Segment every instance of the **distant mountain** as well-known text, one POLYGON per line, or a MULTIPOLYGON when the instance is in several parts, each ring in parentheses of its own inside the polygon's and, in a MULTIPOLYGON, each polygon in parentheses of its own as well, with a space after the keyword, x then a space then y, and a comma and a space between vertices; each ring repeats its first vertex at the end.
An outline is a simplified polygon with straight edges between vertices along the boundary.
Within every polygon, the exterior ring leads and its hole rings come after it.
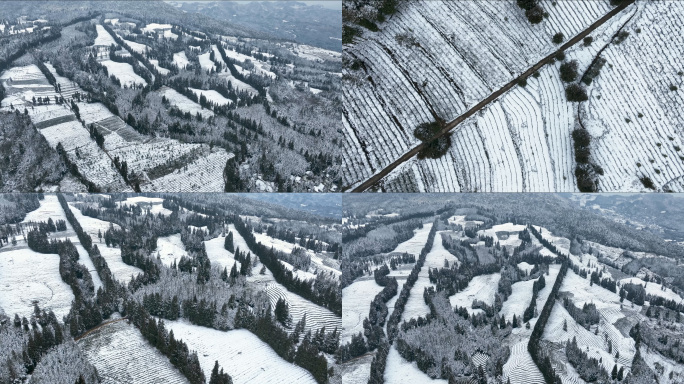
POLYGON ((304 2, 290 1, 257 1, 253 2, 231 1, 200 2, 170 1, 168 3, 187 13, 198 13, 209 16, 215 19, 267 33, 276 37, 339 52, 342 48, 341 41, 342 15, 340 10, 318 5, 308 5, 304 2))
POLYGON ((341 194, 334 194, 330 193, 324 194, 300 193, 295 194, 289 193, 270 194, 266 193, 262 194, 258 193, 249 193, 245 194, 240 194, 241 196, 266 202, 286 207, 295 210, 309 212, 321 216, 341 219, 342 215, 342 199, 341 194))
POLYGON ((655 233, 668 240, 684 241, 684 223, 681 219, 684 215, 684 199, 678 195, 668 194, 599 194, 595 195, 563 194, 563 196, 588 209, 618 221, 623 221, 629 225, 655 233))

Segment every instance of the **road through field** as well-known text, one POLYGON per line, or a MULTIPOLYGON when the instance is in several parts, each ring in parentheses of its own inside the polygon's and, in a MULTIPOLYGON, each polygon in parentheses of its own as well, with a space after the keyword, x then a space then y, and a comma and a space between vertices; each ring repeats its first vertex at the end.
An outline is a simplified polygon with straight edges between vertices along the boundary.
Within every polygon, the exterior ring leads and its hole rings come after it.
MULTIPOLYGON (((448 134, 456 127, 518 84, 521 79, 526 79, 545 65, 554 61, 557 54, 564 51, 581 41, 595 30, 619 14, 625 9, 634 3, 636 0, 630 0, 612 10, 583 31, 565 43, 556 51, 547 56, 516 78, 511 81, 463 114, 454 120, 446 124, 440 132, 434 136, 433 140, 448 134)), ((363 192, 377 183, 400 165, 417 155, 426 145, 422 143, 415 147, 362 183, 357 186, 352 188, 350 192, 363 192)))

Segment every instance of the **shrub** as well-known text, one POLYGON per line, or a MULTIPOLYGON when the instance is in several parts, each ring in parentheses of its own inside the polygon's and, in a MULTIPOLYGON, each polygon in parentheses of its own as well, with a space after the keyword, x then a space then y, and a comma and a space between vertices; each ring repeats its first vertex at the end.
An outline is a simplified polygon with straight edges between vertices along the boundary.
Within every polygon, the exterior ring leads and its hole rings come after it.
POLYGON ((587 170, 583 167, 577 166, 575 170, 575 174, 577 181, 578 189, 582 192, 596 192, 596 185, 593 179, 587 170))
POLYGON ((353 38, 359 35, 360 35, 360 29, 351 27, 346 25, 344 26, 343 27, 343 35, 342 33, 343 44, 349 44, 353 42, 353 38))
POLYGON ((557 33, 553 36, 552 41, 555 44, 561 44, 564 40, 564 34, 560 32, 558 33, 557 33))
POLYGON ((593 37, 589 36, 585 38, 584 38, 583 42, 585 46, 590 46, 593 42, 593 37))
POLYGON ((434 136, 440 132, 442 125, 438 122, 433 122, 431 123, 424 123, 419 125, 414 131, 414 136, 420 140, 425 144, 424 148, 419 152, 418 157, 419 159, 430 158, 435 159, 440 157, 447 153, 448 150, 451 145, 451 140, 450 135, 445 135, 433 140, 434 136))
POLYGON ((592 83, 593 79, 597 77, 600 73, 602 67, 606 64, 607 60, 601 57, 599 57, 591 66, 582 79, 582 82, 589 86, 592 83))
POLYGON ((670 85, 670 90, 673 91, 677 91, 678 89, 679 88, 675 85, 670 85))
POLYGON ((591 137, 589 133, 586 129, 577 129, 573 131, 572 135, 575 145, 576 149, 578 147, 587 147, 589 146, 591 141, 591 137))
POLYGON ((544 14, 544 10, 541 7, 537 5, 530 9, 525 12, 525 14, 531 24, 537 24, 543 21, 544 14))
POLYGON ((583 164, 587 164, 589 163, 590 155, 590 149, 587 147, 582 147, 580 148, 576 148, 575 153, 575 158, 577 163, 583 164))
POLYGON ((578 73, 577 74, 578 65, 577 61, 573 60, 573 61, 563 63, 560 68, 560 76, 562 81, 569 83, 574 81, 577 79, 578 73))
POLYGON ((428 158, 433 159, 437 159, 445 155, 448 151, 451 146, 451 137, 449 133, 440 137, 426 144, 426 145, 417 155, 418 159, 423 159, 428 158))
POLYGON ((578 84, 569 84, 566 89, 566 96, 568 101, 575 102, 580 102, 587 101, 588 97, 586 91, 584 87, 578 84))
POLYGON ((620 31, 622 32, 619 32, 615 40, 616 45, 617 44, 621 44, 629 35, 629 32, 625 31, 620 31))
POLYGON ((517 0, 517 3, 520 8, 527 10, 529 10, 533 8, 538 5, 537 2, 537 0, 517 0))
POLYGON ((414 131, 414 136, 420 140, 424 142, 434 137, 440 131, 441 127, 438 122, 433 122, 431 123, 424 123, 419 125, 414 131))
POLYGON ((650 190, 655 190, 656 188, 653 182, 649 177, 645 176, 644 176, 639 179, 645 188, 652 189, 650 190))
POLYGON ((566 57, 565 52, 561 51, 557 53, 555 57, 557 61, 564 61, 566 57))
POLYGON ((527 79, 525 78, 522 78, 518 79, 518 85, 522 87, 526 87, 527 85, 527 79))

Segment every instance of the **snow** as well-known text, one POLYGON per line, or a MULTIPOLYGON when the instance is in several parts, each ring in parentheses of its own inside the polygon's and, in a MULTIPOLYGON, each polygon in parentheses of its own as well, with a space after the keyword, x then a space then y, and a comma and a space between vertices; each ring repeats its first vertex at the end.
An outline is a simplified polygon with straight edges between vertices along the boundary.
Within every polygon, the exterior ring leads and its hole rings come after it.
POLYGON ((198 55, 198 57, 201 67, 204 71, 208 71, 213 70, 215 66, 214 62, 210 59, 210 52, 206 52, 208 53, 198 55))
POLYGON ((406 384, 425 383, 446 384, 448 380, 432 379, 424 373, 418 369, 416 361, 410 363, 401 357, 395 347, 393 345, 388 353, 384 377, 385 384, 406 384))
POLYGON ((641 279, 637 277, 632 277, 630 278, 626 278, 619 281, 620 286, 627 283, 638 284, 644 286, 646 293, 654 296, 658 296, 662 297, 667 300, 671 300, 679 303, 683 303, 684 299, 676 293, 669 288, 663 288, 663 286, 654 282, 649 282, 647 283, 641 279))
POLYGON ((144 31, 142 32, 153 32, 158 29, 171 29, 173 25, 169 24, 165 24, 151 23, 145 26, 142 30, 144 31))
POLYGON ((96 368, 103 384, 136 383, 162 383, 177 384, 188 383, 187 379, 170 363, 169 359, 144 339, 139 330, 125 320, 109 324, 87 335, 78 341, 78 345, 84 352, 88 359, 96 368))
POLYGON ((342 322, 342 330, 340 338, 340 345, 350 342, 353 335, 364 332, 363 321, 368 315, 371 301, 383 288, 375 283, 375 279, 371 278, 366 280, 359 280, 346 287, 342 291, 342 303, 343 307, 342 322))
MULTIPOLYGON (((270 237, 264 233, 252 232, 257 242, 261 243, 268 247, 272 247, 277 250, 288 254, 292 252, 295 247, 295 245, 286 241, 270 237)), ((311 251, 306 250, 307 254, 311 251)))
POLYGON ((210 377, 215 361, 226 371, 230 374, 235 384, 248 383, 280 384, 299 383, 317 383, 312 375, 304 369, 284 360, 273 351, 269 346, 247 330, 242 329, 225 332, 203 327, 192 325, 184 321, 165 321, 168 330, 173 330, 175 337, 186 342, 190 350, 197 351, 200 363, 204 370, 206 378, 210 377))
POLYGON ((188 112, 194 117, 199 113, 205 118, 209 117, 214 116, 214 113, 210 110, 202 108, 198 103, 196 103, 185 96, 179 93, 175 90, 171 88, 167 87, 163 87, 159 92, 163 96, 167 98, 171 104, 175 106, 183 112, 188 112))
POLYGON ((598 336, 591 331, 586 329, 578 324, 574 320, 565 309, 561 303, 557 301, 554 306, 544 331, 542 338, 556 343, 560 343, 570 341, 575 337, 580 348, 590 355, 588 356, 598 359, 602 359, 602 365, 607 372, 610 372, 614 365, 618 363, 619 367, 624 365, 631 366, 631 362, 636 351, 635 346, 635 341, 630 336, 625 337, 611 324, 605 323, 605 318, 599 325, 599 331, 598 336), (608 351, 608 344, 605 339, 606 335, 611 342, 613 350, 611 354, 608 351), (616 360, 615 357, 616 352, 620 352, 620 358, 616 360), (567 331, 563 330, 563 323, 567 323, 567 331))
POLYGON ((476 276, 472 278, 468 285, 464 290, 457 293, 449 298, 452 307, 465 307, 470 314, 478 313, 482 312, 482 309, 472 309, 472 304, 474 300, 482 301, 489 305, 493 305, 496 292, 501 275, 498 272, 493 274, 476 276))
POLYGON ((234 154, 225 152, 225 149, 214 149, 214 151, 188 164, 183 168, 177 170, 162 177, 152 180, 149 184, 141 185, 142 192, 164 191, 162 192, 223 192, 225 185, 223 177, 223 173, 227 160, 235 156, 234 154))
POLYGON ((340 52, 332 51, 320 48, 307 45, 293 45, 290 50, 296 55, 302 58, 312 61, 319 62, 323 62, 326 60, 336 61, 340 61, 342 56, 340 52))
POLYGON ((511 384, 544 384, 545 381, 543 376, 534 362, 527 349, 528 340, 522 340, 511 347, 511 354, 508 361, 503 365, 503 377, 506 379, 510 379, 511 384))
POLYGON ((151 256, 160 258, 163 264, 168 266, 172 265, 174 261, 178 262, 183 255, 187 256, 184 245, 181 240, 181 234, 176 234, 164 237, 157 238, 157 247, 151 256))
POLYGON ((478 220, 472 221, 466 220, 466 216, 462 215, 456 215, 447 219, 448 223, 454 225, 460 225, 464 227, 468 226, 469 225, 480 225, 484 223, 481 221, 476 221, 478 220))
MULTIPOLYGON (((418 143, 411 131, 421 123, 433 121, 432 111, 449 122, 459 116, 557 48, 550 39, 559 29, 567 36, 574 36, 610 10, 608 2, 557 2, 560 6, 545 6, 550 21, 537 26, 531 25, 514 2, 432 1, 414 1, 384 23, 378 33, 367 33, 350 47, 352 55, 367 64, 364 71, 346 71, 353 86, 344 86, 346 113, 342 123, 351 139, 345 149, 347 153, 344 179, 349 184, 365 179, 402 156, 418 143), (419 46, 397 39, 399 35, 415 39, 419 46), (364 79, 372 76, 373 83, 364 79)), ((437 160, 411 160, 387 177, 384 184, 388 191, 473 192, 575 191, 574 162, 570 134, 576 123, 573 106, 566 101, 556 64, 542 67, 539 79, 530 78, 527 87, 515 87, 461 125, 452 136, 452 147, 445 157, 437 160)))
POLYGON ((533 292, 533 285, 536 279, 529 279, 531 280, 517 282, 512 285, 512 292, 508 299, 503 304, 500 314, 504 316, 507 321, 512 321, 513 315, 514 315, 519 319, 521 319, 525 310, 529 305, 531 301, 533 292))
POLYGON ((451 264, 458 261, 456 257, 450 254, 443 246, 441 232, 437 232, 432 245, 431 251, 426 255, 425 262, 419 273, 418 278, 411 290, 409 297, 406 303, 404 311, 402 314, 402 319, 406 320, 429 314, 430 312, 429 308, 425 302, 423 297, 423 293, 425 288, 433 286, 429 279, 429 270, 432 268, 443 268, 445 259, 451 264))
POLYGON ((134 197, 129 197, 125 200, 115 203, 118 207, 122 206, 126 206, 139 205, 144 211, 149 210, 151 214, 156 215, 161 214, 165 216, 168 216, 172 214, 172 211, 168 209, 163 207, 164 198, 156 198, 141 196, 132 196, 134 197))
POLYGON ((175 53, 173 56, 173 62, 180 70, 185 69, 186 66, 190 64, 190 63, 184 51, 180 51, 182 52, 175 53))
POLYGON ((59 256, 55 254, 42 254, 32 251, 27 247, 22 249, 10 250, 0 250, 0 306, 8 316, 13 316, 16 312, 20 316, 29 318, 33 311, 33 303, 37 302, 41 309, 52 310, 58 319, 61 319, 69 313, 74 296, 69 285, 62 281, 59 271, 59 256))
POLYGON ((112 75, 116 77, 120 82, 122 86, 131 87, 138 84, 143 85, 148 85, 144 79, 134 72, 133 68, 130 64, 126 63, 122 63, 116 62, 109 60, 105 60, 100 62, 100 64, 104 65, 107 69, 110 76, 112 75))
POLYGON ((414 232, 414 236, 410 239, 404 242, 399 244, 392 252, 405 253, 413 254, 417 258, 424 247, 427 241, 428 236, 433 224, 428 222, 427 224, 423 224, 423 228, 416 229, 412 232, 414 232))
POLYGON ((118 45, 112 36, 106 31, 102 25, 98 24, 96 26, 97 36, 95 40, 94 46, 105 46, 118 45))
POLYGON ((287 270, 292 271, 295 278, 302 280, 313 280, 317 279, 315 274, 310 272, 297 269, 292 265, 284 261, 280 260, 281 265, 287 269, 287 270))
MULTIPOLYGON (((242 63, 249 61, 254 64, 254 71, 258 74, 269 77, 275 80, 276 76, 273 72, 270 72, 270 65, 262 62, 250 56, 245 55, 229 49, 225 50, 226 57, 230 58, 242 63)), ((242 74, 248 74, 250 71, 246 71, 242 74)), ((236 69, 240 70, 240 68, 236 65, 236 69)))
POLYGON ((71 210, 74 216, 81 226, 84 231, 90 236, 94 244, 98 244, 100 240, 98 234, 101 233, 104 237, 104 233, 110 228, 110 224, 114 229, 121 229, 117 224, 113 224, 109 222, 83 215, 80 209, 76 207, 71 203, 68 203, 71 210))
POLYGON ((148 59, 150 62, 157 70, 161 75, 168 75, 170 72, 170 70, 162 67, 159 65, 159 61, 156 59, 148 59))
POLYGON ((522 270, 527 272, 529 274, 531 270, 532 270, 534 266, 526 262, 522 262, 517 264, 517 267, 522 270))
POLYGON ((79 239, 70 223, 68 221, 56 195, 52 194, 46 194, 40 202, 40 207, 36 210, 28 213, 24 219, 23 223, 32 222, 47 222, 50 217, 53 221, 62 220, 66 221, 66 231, 56 232, 49 235, 51 239, 63 240, 67 238, 73 243, 79 255, 78 262, 84 266, 90 272, 95 291, 103 286, 102 282, 89 255, 86 250, 81 244, 79 239))
POLYGON ((149 48, 147 45, 127 40, 123 41, 129 48, 135 52, 142 54, 145 54, 149 48))
MULTIPOLYGON (((225 236, 221 236, 204 242, 206 251, 209 259, 212 265, 218 265, 221 269, 226 268, 229 272, 233 265, 237 263, 237 269, 240 270, 240 263, 234 259, 234 254, 226 250, 224 246, 225 240, 225 236)), ((237 232, 234 232, 234 246, 238 244, 235 239, 237 232)), ((244 247, 240 247, 241 251, 246 250, 246 243, 244 247)))
POLYGON ((198 98, 202 95, 206 97, 208 101, 217 105, 223 106, 232 104, 232 100, 226 98, 218 92, 214 90, 204 90, 192 88, 188 88, 199 97, 198 98))

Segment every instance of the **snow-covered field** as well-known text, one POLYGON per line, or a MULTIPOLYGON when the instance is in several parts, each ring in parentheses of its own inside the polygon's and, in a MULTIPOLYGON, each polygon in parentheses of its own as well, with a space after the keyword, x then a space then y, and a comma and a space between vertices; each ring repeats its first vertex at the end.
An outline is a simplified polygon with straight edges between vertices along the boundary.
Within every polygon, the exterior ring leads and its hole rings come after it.
POLYGON ((399 244, 392 252, 395 253, 406 253, 415 255, 417 258, 424 247, 427 241, 428 236, 433 224, 434 223, 423 224, 423 228, 415 229, 414 232, 414 236, 410 239, 406 241, 399 244))
POLYGON ((232 104, 232 100, 226 98, 215 90, 203 90, 199 89, 189 88, 190 90, 198 96, 198 98, 203 94, 209 102, 222 106, 232 104))
POLYGON ((168 330, 173 330, 175 337, 186 342, 190 350, 197 351, 200 363, 205 372, 205 376, 209 379, 215 361, 218 361, 221 367, 230 374, 235 384, 252 383, 277 384, 306 383, 315 384, 316 382, 312 375, 306 370, 284 360, 280 357, 265 343, 248 331, 242 329, 225 332, 190 324, 184 321, 167 321, 166 326, 168 330))
POLYGON ((472 309, 472 304, 474 300, 482 301, 489 305, 493 305, 498 283, 501 277, 500 273, 495 273, 493 274, 476 276, 472 278, 467 287, 449 298, 452 307, 464 307, 468 309, 468 312, 472 314, 482 312, 482 309, 472 309))
POLYGON ((580 105, 586 127, 592 135, 592 155, 604 169, 605 175, 600 179, 602 191, 648 191, 638 179, 643 176, 649 177, 658 189, 684 191, 684 163, 680 149, 684 146, 680 133, 684 118, 676 106, 684 104, 682 78, 679 74, 682 69, 681 48, 684 44, 684 36, 681 32, 681 26, 684 21, 684 3, 676 1, 660 1, 656 2, 637 2, 638 10, 623 29, 631 34, 620 44, 610 44, 601 55, 608 63, 589 89, 589 101, 580 105), (677 92, 670 89, 671 85, 678 86, 677 92))
POLYGON ((573 272, 569 270, 561 286, 560 292, 567 294, 576 306, 580 308, 586 303, 594 303, 602 319, 598 326, 599 334, 597 335, 576 324, 562 306, 557 303, 545 328, 544 338, 554 341, 572 339, 572 334, 568 337, 570 333, 562 330, 563 319, 567 320, 569 330, 575 333, 579 344, 593 357, 602 359, 603 366, 609 373, 615 363, 615 351, 620 351, 620 356, 617 362, 621 365, 631 366, 632 359, 636 351, 634 339, 621 333, 614 324, 618 320, 627 316, 624 311, 638 311, 640 307, 631 308, 631 304, 626 299, 622 305, 626 309, 621 311, 621 304, 618 294, 609 291, 595 284, 591 285, 589 280, 582 278, 573 272), (613 354, 608 353, 606 337, 612 342, 613 354))
POLYGON ((368 279, 366 280, 359 280, 346 287, 342 291, 342 303, 343 307, 342 324, 342 330, 340 340, 340 344, 344 344, 350 341, 352 336, 359 333, 363 333, 363 321, 368 315, 371 301, 384 288, 376 284, 374 279, 368 279))
POLYGON ((146 53, 149 48, 147 45, 139 43, 133 41, 125 40, 124 42, 129 48, 135 52, 142 54, 146 54, 146 53))
POLYGON ((229 72, 222 72, 219 76, 230 82, 233 88, 238 91, 243 91, 247 92, 253 96, 255 96, 258 94, 257 90, 250 85, 241 81, 236 78, 229 72))
POLYGON ((173 56, 173 63, 180 69, 185 69, 186 66, 190 64, 190 63, 184 51, 180 51, 182 52, 175 53, 173 56))
POLYGON ((175 234, 164 237, 157 238, 157 248, 152 254, 153 257, 159 257, 163 264, 169 266, 176 262, 178 262, 183 255, 187 256, 184 245, 181 240, 181 234, 175 234))
MULTIPOLYGON (((85 232, 91 236, 93 243, 98 249, 105 260, 115 279, 121 282, 126 283, 130 281, 131 277, 142 273, 142 270, 136 267, 125 264, 121 258, 121 252, 119 248, 107 247, 103 240, 100 240, 97 235, 99 229, 104 235, 104 231, 109 228, 110 224, 109 222, 85 216, 83 216, 77 208, 73 207, 71 209, 77 219, 85 232)), ((114 228, 121 228, 116 224, 112 223, 114 228)))
MULTIPOLYGON (((66 216, 60 204, 56 195, 52 194, 46 194, 40 202, 39 208, 27 214, 22 223, 35 222, 47 222, 50 218, 55 222, 58 220, 64 220, 66 223, 66 231, 57 232, 53 234, 50 234, 50 238, 58 240, 69 239, 74 245, 79 255, 79 263, 83 265, 90 272, 93 282, 95 291, 97 291, 103 284, 87 251, 81 244, 79 239, 70 223, 67 221, 66 216)), ((26 247, 25 243, 18 246, 26 247)), ((80 211, 77 213, 80 215, 80 211)))
POLYGON ((543 376, 534 362, 527 349, 528 340, 522 340, 511 347, 511 354, 508 361, 503 365, 503 375, 507 380, 509 379, 511 384, 544 384, 545 381, 543 376))
MULTIPOLYGON (((683 40, 678 30, 684 5, 678 2, 637 2, 594 31, 592 45, 578 44, 567 50, 568 60, 578 60, 581 74, 599 53, 608 62, 588 90, 590 101, 578 105, 567 102, 558 62, 540 68, 537 77, 529 77, 527 87, 515 87, 459 126, 453 133, 451 150, 439 160, 410 160, 388 175, 383 183, 388 191, 460 192, 576 191, 575 164, 571 135, 579 120, 592 136, 592 160, 606 171, 599 179, 600 191, 645 191, 639 177, 648 176, 659 189, 677 191, 684 190, 684 157, 681 153, 682 141, 677 131, 683 120, 671 106, 682 104, 680 50, 683 40), (623 43, 609 43, 622 26, 630 34, 623 43)), ((354 86, 344 87, 346 111, 343 123, 346 133, 345 180, 349 185, 364 180, 402 155, 419 142, 411 133, 418 124, 435 120, 433 114, 449 122, 558 47, 551 44, 551 36, 560 31, 568 40, 612 9, 608 1, 596 0, 580 2, 543 1, 548 17, 538 26, 531 26, 514 2, 477 2, 415 1, 381 26, 381 32, 366 32, 349 48, 353 56, 363 61, 365 70, 354 86)))
POLYGON ((71 203, 69 203, 70 208, 76 219, 79 223, 85 232, 90 236, 93 241, 93 244, 99 244, 102 240, 99 239, 100 232, 104 237, 105 230, 106 232, 111 226, 115 229, 120 229, 119 225, 87 216, 83 215, 80 209, 76 207, 71 203))
POLYGON ((684 302, 683 298, 669 288, 665 288, 660 284, 653 282, 649 282, 647 283, 641 279, 636 277, 621 279, 619 283, 621 285, 628 283, 637 284, 644 286, 646 293, 655 296, 659 296, 664 298, 667 300, 671 300, 680 303, 684 302))
POLYGON ((176 170, 162 177, 152 180, 147 184, 141 186, 142 192, 152 192, 156 191, 171 192, 223 192, 225 184, 223 174, 227 161, 235 155, 224 150, 215 148, 214 151, 202 157, 198 158, 181 169, 176 170))
MULTIPOLYGON (((226 57, 233 59, 241 63, 250 62, 254 64, 254 68, 253 70, 256 74, 274 79, 276 78, 276 74, 270 71, 270 65, 266 63, 260 61, 251 56, 245 55, 241 53, 234 51, 230 49, 225 49, 226 57)), ((249 73, 249 71, 246 72, 249 73)))
POLYGON ((416 361, 410 363, 401 357, 394 346, 392 346, 388 355, 385 370, 384 379, 386 384, 410 384, 423 383, 446 384, 447 380, 436 379, 434 380, 418 369, 416 361))
POLYGON ((305 59, 313 61, 322 62, 326 60, 336 61, 340 61, 342 57, 341 53, 307 45, 294 45, 290 48, 293 53, 298 56, 305 59))
POLYGON ((98 24, 96 26, 97 36, 94 45, 97 46, 105 46, 118 45, 114 39, 105 29, 102 25, 98 24))
POLYGON ((187 379, 170 363, 168 358, 151 345, 144 339, 139 330, 132 325, 128 324, 127 319, 109 324, 89 334, 78 341, 78 345, 83 350, 91 364, 96 367, 103 384, 121 384, 128 383, 155 384, 159 383, 180 384, 188 383, 187 379))
POLYGON ((105 60, 100 63, 107 68, 109 74, 114 76, 120 81, 122 86, 129 87, 136 85, 148 85, 144 79, 134 72, 133 68, 130 64, 126 63, 122 63, 116 62, 109 60, 105 60))
POLYGON ((292 265, 284 261, 280 260, 280 264, 288 270, 293 272, 293 274, 297 279, 304 280, 315 280, 316 278, 316 274, 306 271, 299 269, 297 269, 292 265))
POLYGON ((26 316, 28 319, 33 312, 33 303, 35 302, 43 309, 52 310, 60 320, 67 315, 71 307, 71 303, 74 298, 71 288, 61 278, 59 271, 59 256, 55 254, 41 254, 26 248, 11 250, 0 250, 0 306, 7 315, 13 317, 16 312, 21 317, 26 316))
MULTIPOLYGON (((457 258, 444 249, 442 242, 441 232, 436 233, 431 250, 426 256, 425 262, 419 273, 418 278, 411 290, 410 294, 402 314, 402 319, 407 320, 421 316, 424 316, 430 313, 429 308, 425 302, 423 296, 424 289, 433 285, 429 279, 429 269, 434 268, 443 268, 446 259, 451 266, 454 262, 458 262, 457 258)), ((424 225, 426 228, 428 225, 424 225)))
POLYGON ((324 326, 327 333, 331 332, 336 328, 339 332, 342 327, 341 319, 329 310, 304 299, 300 296, 289 291, 282 285, 274 281, 265 285, 265 290, 270 300, 271 308, 275 308, 278 299, 284 299, 288 304, 293 326, 306 315, 306 329, 314 331, 324 326))
MULTIPOLYGON (((229 272, 234 264, 237 263, 236 268, 239 270, 241 264, 234 259, 234 254, 226 250, 224 246, 225 238, 223 235, 218 237, 204 242, 206 251, 212 265, 218 265, 221 269, 226 268, 229 272)), ((247 249, 241 248, 241 252, 247 249)))
POLYGON ((508 299, 503 304, 500 314, 504 316, 507 321, 512 321, 513 315, 515 315, 519 320, 523 316, 525 309, 529 306, 532 296, 533 285, 536 279, 529 279, 531 280, 517 282, 512 285, 512 292, 508 299))
POLYGON ((159 65, 159 61, 156 59, 148 59, 150 62, 157 70, 161 75, 168 75, 170 72, 170 70, 166 68, 164 68, 159 65))
POLYGON ((177 108, 183 112, 189 112, 192 116, 196 116, 199 113, 205 118, 213 116, 214 114, 212 111, 201 107, 198 103, 196 103, 185 96, 179 93, 173 89, 168 87, 163 87, 159 92, 161 96, 166 97, 172 105, 176 106, 177 108))
MULTIPOLYGON (((34 64, 21 67, 14 67, 4 72, 0 76, 8 95, 2 103, 4 110, 10 103, 17 107, 25 105, 32 121, 53 148, 61 143, 71 161, 76 164, 81 174, 103 190, 129 191, 130 190, 106 154, 90 137, 89 132, 80 125, 75 116, 66 105, 51 104, 32 106, 32 97, 48 97, 53 100, 57 94, 52 86, 46 87, 49 83, 38 67, 34 64)), ((70 94, 79 90, 76 86, 60 77, 58 80, 70 94)))
POLYGON ((151 214, 155 215, 160 214, 167 216, 171 215, 172 211, 168 209, 163 207, 164 198, 158 198, 142 196, 132 196, 134 197, 129 197, 125 200, 116 203, 117 206, 127 206, 138 205, 144 210, 149 210, 151 214))

